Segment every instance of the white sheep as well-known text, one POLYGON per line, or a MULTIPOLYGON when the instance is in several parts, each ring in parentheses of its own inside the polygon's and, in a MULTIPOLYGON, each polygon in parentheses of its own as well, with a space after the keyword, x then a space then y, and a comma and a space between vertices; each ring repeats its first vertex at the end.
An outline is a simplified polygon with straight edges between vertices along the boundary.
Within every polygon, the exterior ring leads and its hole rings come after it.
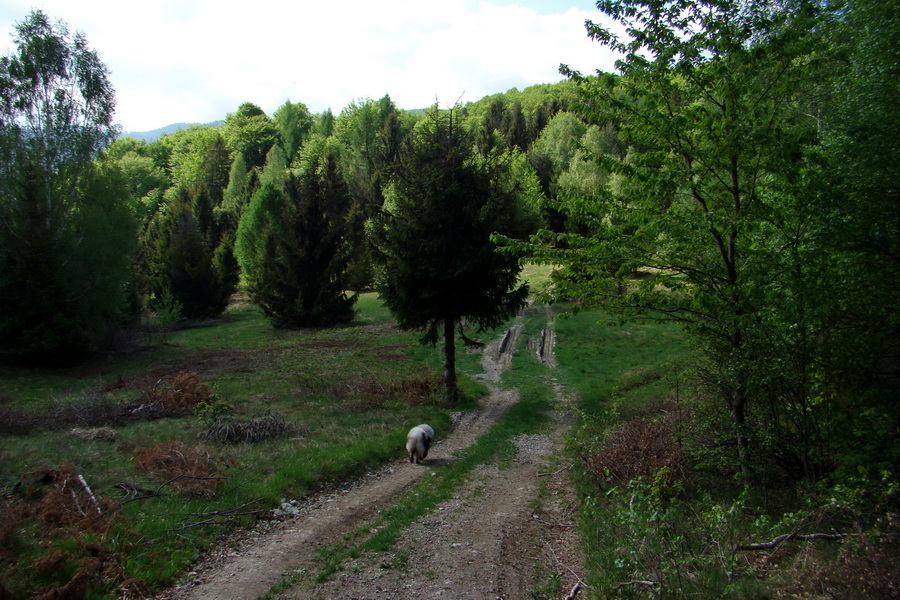
POLYGON ((409 458, 410 462, 420 463, 426 457, 431 444, 434 438, 434 430, 428 424, 421 424, 411 429, 407 436, 406 449, 409 454, 409 458))

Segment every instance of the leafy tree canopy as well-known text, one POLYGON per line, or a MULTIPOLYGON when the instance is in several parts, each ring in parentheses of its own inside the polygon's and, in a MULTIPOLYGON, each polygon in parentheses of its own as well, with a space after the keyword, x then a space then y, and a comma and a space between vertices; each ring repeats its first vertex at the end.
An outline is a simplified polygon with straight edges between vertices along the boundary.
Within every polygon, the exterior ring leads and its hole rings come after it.
POLYGON ((235 113, 229 113, 226 117, 224 127, 224 135, 229 151, 242 154, 247 165, 251 168, 263 166, 267 155, 272 146, 279 141, 280 134, 278 128, 259 106, 249 102, 244 102, 235 113))

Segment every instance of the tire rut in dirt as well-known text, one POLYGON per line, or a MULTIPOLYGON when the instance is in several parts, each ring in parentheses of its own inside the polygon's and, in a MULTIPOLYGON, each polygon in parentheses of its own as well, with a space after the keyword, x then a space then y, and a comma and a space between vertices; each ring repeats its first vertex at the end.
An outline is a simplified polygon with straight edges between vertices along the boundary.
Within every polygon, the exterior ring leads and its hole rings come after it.
MULTIPOLYGON (((350 485, 347 489, 319 496, 305 502, 297 516, 264 531, 245 532, 232 550, 214 552, 195 568, 189 578, 159 597, 166 600, 252 600, 269 591, 287 574, 303 571, 310 572, 318 568, 318 548, 339 542, 347 534, 376 516, 380 510, 390 505, 421 477, 429 473, 429 465, 436 467, 453 461, 455 453, 473 444, 518 398, 514 391, 493 389, 489 397, 482 401, 478 410, 453 414, 453 432, 433 446, 424 465, 409 464, 404 460, 391 463, 364 480, 350 485)), ((504 352, 498 352, 499 341, 489 344, 484 353, 484 369, 498 372, 505 367, 498 364, 503 361, 508 365, 508 356, 513 352, 518 329, 514 328, 514 340, 507 342, 504 352)))
POLYGON ((525 575, 537 557, 537 526, 531 516, 530 503, 537 493, 535 465, 518 466, 502 470, 495 466, 483 466, 476 468, 472 479, 458 495, 442 503, 432 512, 408 528, 394 550, 388 553, 366 555, 353 561, 329 580, 311 589, 301 585, 278 596, 278 600, 308 600, 314 598, 384 600, 409 600, 423 598, 526 598, 525 575))

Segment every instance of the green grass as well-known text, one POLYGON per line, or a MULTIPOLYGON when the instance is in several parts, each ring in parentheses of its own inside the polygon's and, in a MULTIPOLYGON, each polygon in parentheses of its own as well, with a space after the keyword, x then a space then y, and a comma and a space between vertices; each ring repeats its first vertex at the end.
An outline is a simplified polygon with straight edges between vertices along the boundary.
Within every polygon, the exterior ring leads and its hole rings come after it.
POLYGON ((554 266, 541 264, 525 263, 520 279, 528 283, 531 293, 537 294, 546 290, 551 286, 551 274, 557 268, 554 266))
POLYGON ((615 398, 628 410, 637 411, 670 392, 673 379, 684 368, 680 360, 688 350, 683 335, 672 323, 635 321, 623 323, 601 311, 587 310, 557 319, 555 325, 557 335, 556 354, 560 364, 558 379, 578 400, 581 409, 589 413, 606 409, 615 398))
MULTIPOLYGON (((217 323, 171 333, 167 344, 129 359, 98 361, 63 371, 7 369, 0 372, 3 405, 21 410, 45 410, 65 402, 86 402, 99 396, 127 403, 140 402, 147 388, 181 371, 195 372, 230 409, 230 418, 244 421, 273 413, 293 429, 289 436, 253 444, 208 443, 203 446, 218 467, 222 483, 212 495, 190 493, 135 468, 135 451, 175 439, 195 447, 206 425, 194 415, 150 421, 137 421, 116 427, 114 441, 87 441, 68 435, 68 428, 0 435, 0 491, 27 490, 10 496, 0 520, 0 583, 21 596, 65 582, 72 568, 49 570, 36 582, 28 574, 55 549, 68 546, 72 567, 98 553, 118 568, 118 580, 136 578, 152 588, 167 584, 227 529, 251 521, 252 515, 227 517, 230 513, 272 509, 283 498, 296 498, 331 481, 348 477, 402 453, 404 435, 410 424, 427 421, 439 429, 449 429, 449 412, 460 408, 442 402, 437 371, 422 363, 434 365, 438 351, 420 347, 415 336, 397 331, 374 293, 360 296, 358 319, 347 327, 294 331, 274 331, 256 308, 246 305, 233 305, 217 323), (32 483, 34 469, 71 462, 98 497, 125 500, 122 484, 160 494, 120 504, 120 521, 96 534, 25 518, 13 522, 13 510, 47 496, 49 487, 32 483), (200 526, 201 515, 216 512, 224 515, 222 524, 200 526), (135 383, 110 394, 102 394, 103 385, 120 381, 135 383)), ((483 389, 464 376, 469 405, 483 389)), ((111 589, 100 587, 92 592, 97 598, 111 597, 111 589)))

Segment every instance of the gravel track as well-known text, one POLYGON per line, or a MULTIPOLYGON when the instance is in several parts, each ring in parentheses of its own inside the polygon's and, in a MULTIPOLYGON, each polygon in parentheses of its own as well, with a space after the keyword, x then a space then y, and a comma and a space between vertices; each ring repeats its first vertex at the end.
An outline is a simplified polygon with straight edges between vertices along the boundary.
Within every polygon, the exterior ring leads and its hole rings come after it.
MULTIPOLYGON (((556 411, 548 432, 516 438, 517 456, 511 465, 480 465, 455 496, 406 529, 391 553, 368 553, 344 565, 342 570, 316 587, 305 581, 278 594, 278 599, 355 599, 470 598, 521 599, 556 576, 557 586, 568 591, 576 581, 579 563, 576 535, 570 523, 574 505, 564 471, 553 462, 568 424, 564 411, 556 411)), ((229 547, 209 554, 181 583, 158 598, 169 600, 250 600, 268 592, 286 573, 317 571, 316 549, 337 542, 389 506, 409 487, 436 468, 453 460, 455 453, 473 444, 517 398, 517 392, 495 388, 515 349, 520 326, 516 324, 505 339, 488 344, 483 353, 484 379, 492 391, 476 411, 455 414, 453 431, 436 442, 423 465, 414 465, 400 458, 338 490, 311 498, 290 509, 296 514, 282 522, 269 522, 231 538, 229 547)))

